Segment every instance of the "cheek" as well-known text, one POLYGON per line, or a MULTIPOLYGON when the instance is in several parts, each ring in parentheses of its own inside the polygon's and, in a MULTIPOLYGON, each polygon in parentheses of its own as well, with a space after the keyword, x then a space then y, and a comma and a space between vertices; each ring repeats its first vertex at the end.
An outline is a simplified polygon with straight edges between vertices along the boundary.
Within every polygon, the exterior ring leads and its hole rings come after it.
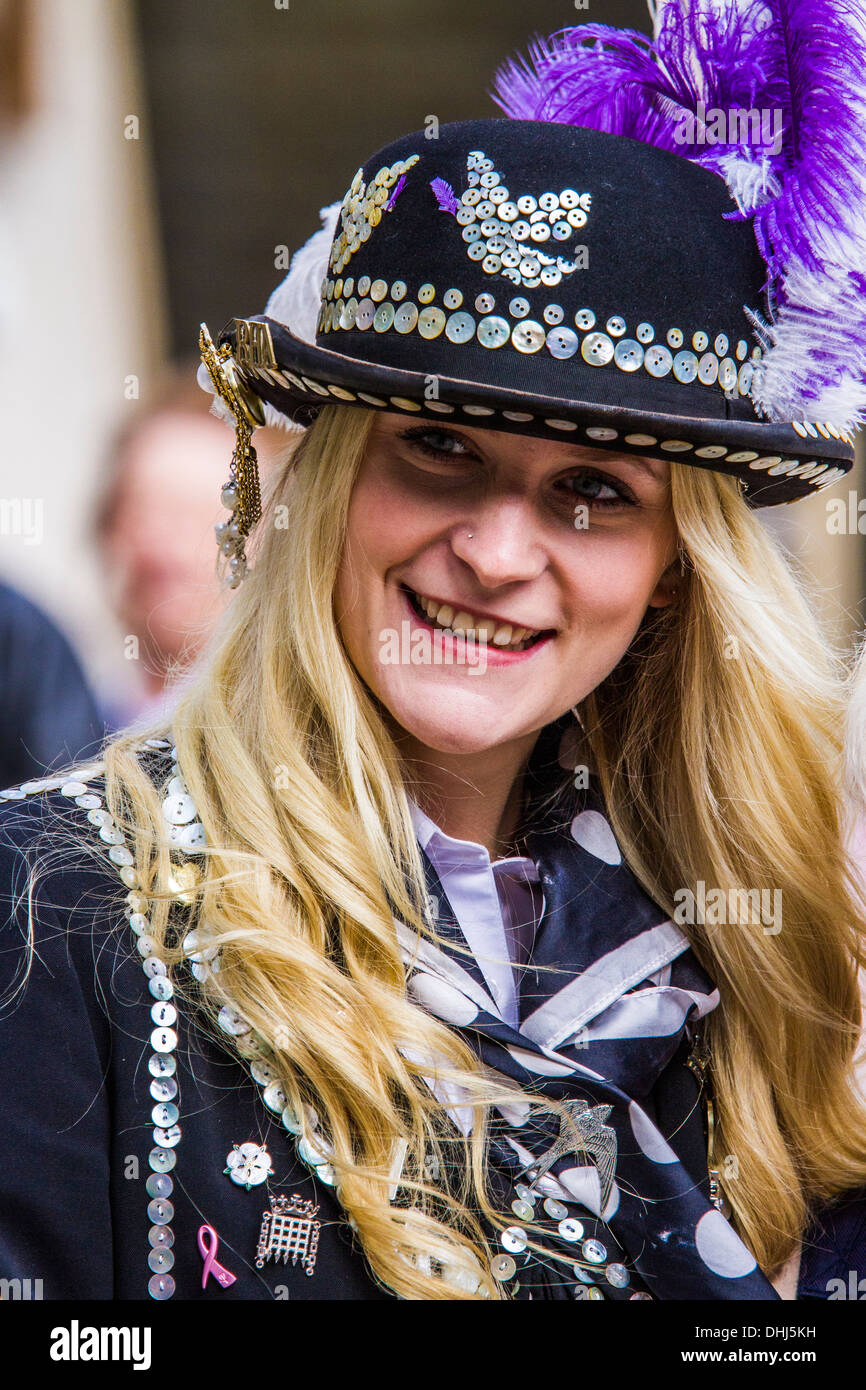
POLYGON ((370 469, 366 476, 361 475, 353 491, 349 507, 343 554, 338 572, 335 595, 338 626, 352 658, 362 669, 368 665, 364 652, 369 644, 369 634, 381 626, 385 595, 384 584, 389 571, 410 557, 421 540, 413 533, 411 512, 390 488, 370 469))
POLYGON ((372 573, 381 573, 391 565, 397 563, 401 555, 411 553, 413 542, 413 513, 395 487, 389 486, 376 470, 368 467, 361 475, 352 493, 347 520, 346 555, 359 573, 364 567, 372 573))
POLYGON ((356 485, 351 498, 348 512, 344 548, 338 576, 337 594, 341 610, 354 603, 361 592, 369 575, 376 572, 380 559, 380 550, 388 533, 375 525, 377 505, 376 490, 361 479, 356 485))
POLYGON ((665 564, 665 555, 647 536, 598 537, 598 544, 587 547, 578 564, 571 566, 570 583, 573 611, 588 624, 602 629, 613 628, 618 633, 627 629, 635 630, 645 612, 665 564))
POLYGON ((571 620, 567 637, 561 651, 561 689, 570 705, 582 699, 605 680, 620 662, 638 633, 666 559, 644 538, 641 543, 634 537, 616 537, 609 535, 596 537, 598 545, 586 548, 578 563, 570 566, 568 585, 571 620))
POLYGON ((412 489, 409 481, 374 457, 363 464, 352 494, 348 512, 346 538, 340 581, 343 590, 351 581, 374 606, 382 592, 382 584, 390 571, 412 559, 441 536, 446 520, 440 493, 433 489, 418 497, 412 489))

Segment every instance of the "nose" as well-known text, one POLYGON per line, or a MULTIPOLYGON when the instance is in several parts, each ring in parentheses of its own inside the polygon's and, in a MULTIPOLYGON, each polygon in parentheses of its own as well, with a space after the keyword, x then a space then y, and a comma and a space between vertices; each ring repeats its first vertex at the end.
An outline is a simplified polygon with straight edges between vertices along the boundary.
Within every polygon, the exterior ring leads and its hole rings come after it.
POLYGON ((539 522, 530 503, 523 497, 488 498, 474 508, 471 517, 456 527, 451 537, 451 547, 454 554, 470 568, 481 586, 492 590, 511 583, 537 578, 547 567, 547 554, 539 532, 539 522))

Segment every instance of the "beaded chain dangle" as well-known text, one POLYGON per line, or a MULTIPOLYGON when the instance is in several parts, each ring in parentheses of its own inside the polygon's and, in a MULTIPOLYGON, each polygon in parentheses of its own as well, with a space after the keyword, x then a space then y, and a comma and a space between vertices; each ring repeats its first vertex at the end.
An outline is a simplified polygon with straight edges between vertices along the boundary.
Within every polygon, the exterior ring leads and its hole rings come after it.
POLYGON ((231 477, 222 489, 221 500, 231 513, 230 520, 216 524, 215 531, 220 554, 228 557, 228 587, 233 589, 239 586, 248 571, 244 542, 261 515, 261 503, 257 456, 250 439, 255 428, 265 423, 263 407, 257 397, 245 388, 236 373, 230 349, 226 344, 216 349, 206 324, 201 324, 200 347, 202 360, 210 376, 216 394, 230 410, 235 423, 236 441, 231 464, 231 477))

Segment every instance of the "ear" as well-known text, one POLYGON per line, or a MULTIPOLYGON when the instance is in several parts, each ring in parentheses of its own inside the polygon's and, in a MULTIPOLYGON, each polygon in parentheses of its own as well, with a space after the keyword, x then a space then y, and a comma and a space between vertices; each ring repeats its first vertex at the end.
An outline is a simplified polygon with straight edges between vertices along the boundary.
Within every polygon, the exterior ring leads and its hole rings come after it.
POLYGON ((662 574, 653 592, 648 601, 648 607, 661 608, 669 606, 676 601, 678 590, 683 580, 683 571, 679 556, 662 574))

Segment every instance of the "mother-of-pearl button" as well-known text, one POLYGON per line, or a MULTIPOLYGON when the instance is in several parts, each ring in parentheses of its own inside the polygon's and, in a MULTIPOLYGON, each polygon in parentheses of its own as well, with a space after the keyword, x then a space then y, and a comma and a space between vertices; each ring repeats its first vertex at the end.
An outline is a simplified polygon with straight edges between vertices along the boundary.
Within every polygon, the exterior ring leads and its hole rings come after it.
POLYGON ((551 329, 547 335, 546 344, 549 351, 556 359, 567 359, 571 357, 577 352, 579 341, 577 334, 571 329, 564 325, 560 325, 551 329))
POLYGON ((673 363, 673 356, 669 349, 661 344, 654 344, 646 349, 644 360, 644 367, 651 376, 658 378, 665 376, 671 371, 673 363))
POLYGON ((581 355, 588 364, 595 366, 603 366, 607 364, 613 359, 615 351, 613 341, 605 333, 594 332, 587 335, 581 344, 581 355))

